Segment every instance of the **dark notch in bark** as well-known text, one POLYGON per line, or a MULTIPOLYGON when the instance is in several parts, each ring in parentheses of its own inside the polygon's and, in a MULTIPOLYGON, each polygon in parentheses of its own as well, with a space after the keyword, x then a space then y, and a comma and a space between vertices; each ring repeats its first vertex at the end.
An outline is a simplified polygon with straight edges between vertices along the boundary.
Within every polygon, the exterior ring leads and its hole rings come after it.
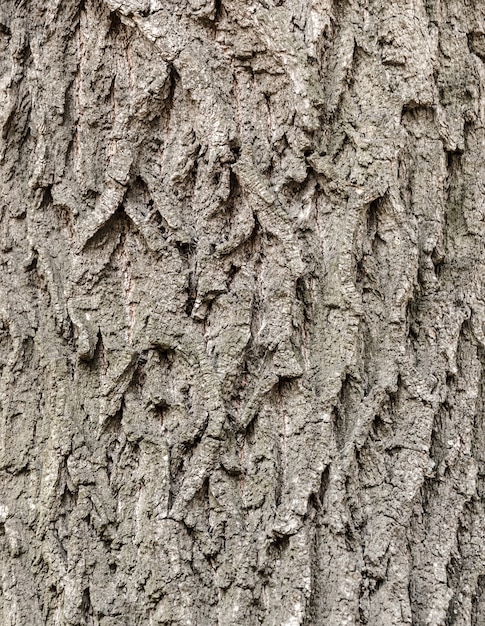
MULTIPOLYGON (((10 148, 11 143, 16 139, 18 144, 17 148, 20 152, 26 144, 26 140, 30 133, 31 98, 31 93, 26 83, 25 79, 10 87, 11 92, 17 101, 17 106, 11 108, 7 117, 2 123, 1 129, 2 137, 4 141, 4 154, 0 153, 0 164, 3 164, 4 156, 10 148)), ((25 41, 20 54, 24 77, 30 67, 32 54, 30 48, 29 42, 25 41)))
POLYGON ((81 16, 86 10, 86 0, 80 0, 78 4, 76 14, 73 20, 73 28, 75 31, 78 27, 79 28, 81 16))
POLYGON ((465 235, 468 229, 463 209, 463 205, 466 191, 463 182, 463 163, 462 152, 458 150, 456 151, 447 151, 446 155, 447 171, 446 189, 447 195, 445 209, 445 234, 444 232, 445 245, 448 247, 453 244, 456 238, 465 235))
MULTIPOLYGON (((310 506, 314 509, 317 515, 319 514, 321 519, 325 509, 324 502, 325 495, 329 486, 330 477, 329 470, 329 466, 326 466, 321 475, 319 488, 317 493, 311 493, 309 502, 310 506)), ((317 525, 323 524, 322 519, 317 520, 317 525)))
POLYGON ((52 186, 50 185, 43 188, 41 201, 39 206, 39 210, 42 211, 46 210, 48 207, 52 206, 53 202, 52 193, 51 194, 52 186))
POLYGON ((84 589, 82 600, 81 611, 85 620, 87 624, 92 623, 93 617, 93 609, 90 596, 89 586, 84 589))
POLYGON ((196 263, 196 243, 194 239, 189 242, 176 241, 175 245, 181 257, 188 272, 187 287, 186 286, 187 297, 185 309, 186 314, 190 317, 195 303, 197 288, 196 263))
POLYGON ((100 434, 101 437, 105 436, 112 439, 106 448, 107 468, 108 479, 110 479, 114 462, 114 450, 119 442, 119 438, 122 430, 121 425, 125 408, 124 400, 122 398, 120 409, 115 413, 106 418, 102 425, 102 428, 100 434))
POLYGON ((164 101, 166 114, 167 115, 166 126, 168 127, 170 119, 171 112, 173 109, 175 96, 175 92, 177 87, 180 83, 180 75, 175 67, 172 62, 169 66, 169 79, 167 82, 167 88, 166 96, 164 101))
POLYGON ((321 617, 320 612, 321 597, 320 578, 322 574, 320 568, 322 545, 322 533, 326 525, 325 517, 326 513, 325 498, 330 482, 330 469, 327 465, 322 473, 318 493, 311 495, 309 504, 314 509, 314 521, 315 529, 312 536, 310 552, 311 566, 311 585, 310 596, 308 599, 304 626, 313 626, 318 623, 321 617))
POLYGON ((108 367, 108 362, 104 345, 101 330, 98 330, 96 347, 95 348, 93 359, 89 363, 89 367, 95 371, 101 370, 105 375, 108 367))
POLYGON ((440 279, 443 267, 445 263, 445 256, 443 252, 438 248, 436 246, 431 254, 431 260, 433 264, 434 268, 435 275, 437 279, 440 279))
POLYGON ((11 34, 11 30, 6 24, 0 23, 0 36, 10 38, 12 33, 11 34))
POLYGON ((87 251, 102 247, 109 239, 122 233, 126 227, 128 220, 131 222, 125 212, 121 203, 114 213, 102 224, 96 230, 86 241, 84 248, 87 251))
POLYGON ((110 13, 110 24, 109 29, 107 35, 108 36, 112 34, 117 35, 123 27, 123 25, 119 16, 116 11, 114 11, 110 13))
POLYGON ((471 626, 482 626, 485 613, 485 573, 477 577, 477 582, 472 598, 472 607, 471 626))
POLYGON ((383 199, 379 198, 369 203, 367 214, 367 236, 372 239, 373 239, 378 230, 378 218, 380 210, 380 206, 383 199))
POLYGON ((482 32, 475 32, 477 31, 468 33, 467 37, 468 41, 468 47, 471 53, 475 54, 483 62, 485 62, 485 34, 482 32))
POLYGON ((401 113, 401 124, 406 127, 417 124, 422 125, 427 121, 433 123, 435 116, 435 107, 431 104, 418 102, 414 100, 410 100, 403 105, 401 113))
POLYGON ((338 447, 342 450, 345 445, 349 429, 348 415, 352 413, 352 410, 355 404, 355 382, 350 374, 347 374, 342 382, 337 402, 334 407, 333 413, 334 427, 335 434, 338 447))
POLYGON ((222 16, 223 6, 222 0, 214 0, 214 7, 215 7, 214 11, 213 22, 216 27, 217 25, 220 20, 222 16))
POLYGON ((145 368, 146 360, 139 358, 136 366, 133 373, 129 387, 135 387, 140 394, 142 389, 145 383, 146 379, 146 370, 145 368))
POLYGON ((412 299, 407 302, 406 309, 406 317, 408 332, 408 337, 412 340, 417 340, 419 336, 420 329, 419 316, 419 301, 415 299, 412 299))

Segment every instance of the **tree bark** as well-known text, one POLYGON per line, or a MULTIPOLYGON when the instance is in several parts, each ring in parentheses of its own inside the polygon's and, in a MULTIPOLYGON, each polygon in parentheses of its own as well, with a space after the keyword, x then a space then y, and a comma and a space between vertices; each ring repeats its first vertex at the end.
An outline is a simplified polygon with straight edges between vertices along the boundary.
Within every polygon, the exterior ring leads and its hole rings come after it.
POLYGON ((399 626, 482 626, 485 622, 485 281, 485 4, 474 0, 0 0, 0 403, 0 623, 6 626, 210 626, 399 626))

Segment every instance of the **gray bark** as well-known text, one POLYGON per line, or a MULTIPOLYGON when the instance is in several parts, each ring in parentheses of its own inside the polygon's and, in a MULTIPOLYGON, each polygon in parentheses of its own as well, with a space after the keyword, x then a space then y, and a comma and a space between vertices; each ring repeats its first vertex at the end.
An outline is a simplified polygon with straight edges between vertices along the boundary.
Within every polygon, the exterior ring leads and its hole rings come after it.
POLYGON ((485 4, 475 0, 0 0, 0 401, 0 624, 7 626, 259 625, 270 626, 482 626, 485 622, 485 436, 483 423, 485 390, 485 4))

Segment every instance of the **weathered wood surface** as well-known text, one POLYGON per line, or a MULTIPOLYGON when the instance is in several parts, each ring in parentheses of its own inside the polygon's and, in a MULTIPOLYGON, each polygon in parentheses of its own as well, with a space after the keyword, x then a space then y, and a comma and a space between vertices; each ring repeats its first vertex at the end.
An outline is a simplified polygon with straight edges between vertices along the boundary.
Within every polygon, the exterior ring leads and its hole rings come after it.
POLYGON ((485 390, 485 5, 479 0, 125 0, 1 0, 0 5, 0 572, 0 624, 7 626, 256 626, 482 626, 485 622, 485 436, 483 422, 485 390))

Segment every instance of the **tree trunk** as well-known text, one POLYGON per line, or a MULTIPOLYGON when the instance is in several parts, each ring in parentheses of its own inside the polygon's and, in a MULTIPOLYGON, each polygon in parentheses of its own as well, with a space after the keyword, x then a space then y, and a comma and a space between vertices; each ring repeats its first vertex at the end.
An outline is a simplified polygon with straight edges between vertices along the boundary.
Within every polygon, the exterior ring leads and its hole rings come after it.
POLYGON ((7 626, 257 626, 480 626, 485 624, 485 183, 485 4, 479 0, 69 0, 0 0, 0 264, 0 572, 0 624, 7 626))

